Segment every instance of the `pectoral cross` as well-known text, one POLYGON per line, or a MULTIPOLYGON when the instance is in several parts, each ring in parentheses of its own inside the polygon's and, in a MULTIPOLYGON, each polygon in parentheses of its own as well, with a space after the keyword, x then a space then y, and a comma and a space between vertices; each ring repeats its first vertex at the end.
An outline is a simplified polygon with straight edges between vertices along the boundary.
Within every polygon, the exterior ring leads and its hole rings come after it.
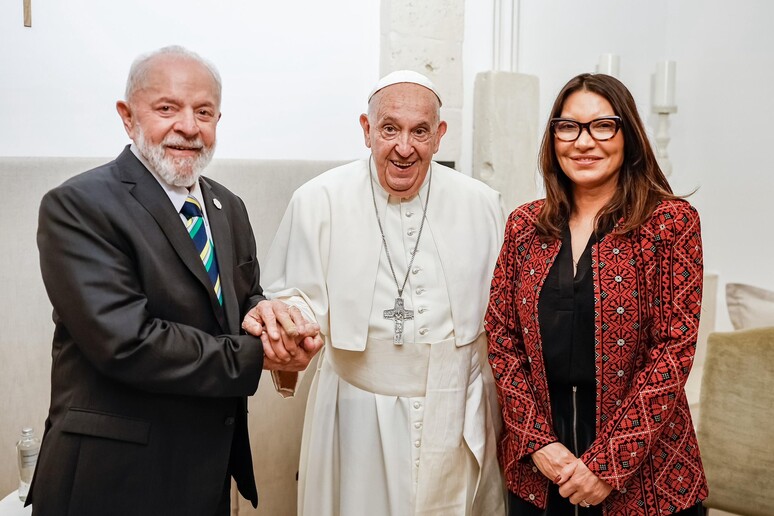
POLYGON ((23 0, 23 5, 24 27, 31 27, 31 0, 23 0))
POLYGON ((403 340, 404 320, 410 320, 414 318, 413 310, 404 309, 404 301, 401 297, 397 297, 393 308, 384 311, 383 315, 385 319, 392 319, 394 322, 394 344, 399 345, 403 344, 403 340))

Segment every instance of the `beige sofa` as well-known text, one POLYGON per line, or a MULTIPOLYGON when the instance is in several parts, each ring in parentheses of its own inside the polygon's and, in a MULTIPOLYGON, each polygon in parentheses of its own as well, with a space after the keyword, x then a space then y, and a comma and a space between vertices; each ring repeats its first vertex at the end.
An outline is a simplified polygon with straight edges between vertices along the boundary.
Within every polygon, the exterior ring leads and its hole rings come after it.
MULTIPOLYGON (((51 309, 40 276, 35 238, 39 202, 45 192, 71 176, 106 162, 112 158, 0 158, 0 191, 3 197, 0 214, 5 259, 0 271, 0 282, 5 290, 0 297, 0 468, 0 498, 18 487, 15 445, 22 427, 31 425, 41 435, 48 407, 50 389, 51 343, 52 330, 51 309)), ((296 474, 303 414, 310 375, 303 384, 296 399, 283 400, 274 392, 269 376, 265 374, 255 396, 251 398, 249 420, 260 500, 258 512, 242 499, 234 513, 279 516, 295 514, 296 474)), ((206 174, 240 194, 247 206, 257 241, 259 259, 265 255, 292 193, 304 181, 342 162, 314 161, 215 160, 206 174)))
POLYGON ((759 516, 771 514, 774 503, 774 433, 770 430, 774 419, 774 301, 774 292, 750 285, 731 283, 726 285, 726 303, 734 331, 711 333, 708 338, 704 371, 701 383, 701 398, 698 422, 698 437, 710 490, 709 498, 705 502, 712 516, 720 516, 728 511, 742 515, 759 516))
POLYGON ((774 434, 771 429, 774 416, 774 326, 710 333, 701 392, 701 408, 698 427, 699 444, 710 490, 705 506, 713 509, 710 516, 715 516, 718 509, 743 515, 758 516, 771 515, 774 504, 774 434))

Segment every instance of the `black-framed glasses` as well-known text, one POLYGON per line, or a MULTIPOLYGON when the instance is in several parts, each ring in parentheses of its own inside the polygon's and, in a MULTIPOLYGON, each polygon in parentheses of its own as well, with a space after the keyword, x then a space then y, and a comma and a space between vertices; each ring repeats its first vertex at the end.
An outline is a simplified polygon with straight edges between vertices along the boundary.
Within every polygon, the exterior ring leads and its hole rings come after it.
POLYGON ((575 120, 564 118, 552 118, 550 122, 550 127, 552 132, 560 141, 567 142, 572 142, 578 139, 584 128, 595 141, 607 141, 614 137, 621 128, 622 121, 619 116, 607 116, 595 119, 585 123, 582 123, 575 120))

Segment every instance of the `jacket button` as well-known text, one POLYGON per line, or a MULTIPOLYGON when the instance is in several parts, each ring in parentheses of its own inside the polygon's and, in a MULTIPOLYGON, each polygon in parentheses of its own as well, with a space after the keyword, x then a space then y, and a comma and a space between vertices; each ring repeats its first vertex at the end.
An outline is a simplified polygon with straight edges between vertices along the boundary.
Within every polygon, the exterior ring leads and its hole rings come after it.
POLYGON ((229 426, 230 426, 234 425, 235 419, 234 417, 228 416, 230 417, 226 417, 224 421, 224 425, 229 426))

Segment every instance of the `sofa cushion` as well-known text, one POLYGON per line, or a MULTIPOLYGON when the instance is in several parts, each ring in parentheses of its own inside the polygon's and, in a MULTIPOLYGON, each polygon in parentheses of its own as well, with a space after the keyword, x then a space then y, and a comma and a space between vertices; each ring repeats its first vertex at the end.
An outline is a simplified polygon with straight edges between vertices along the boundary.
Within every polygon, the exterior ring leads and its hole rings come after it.
POLYGON ((774 326, 774 292, 761 288, 739 283, 727 283, 726 288, 726 299, 730 318, 735 330, 770 326, 774 326))
POLYGON ((771 515, 774 501, 774 434, 770 431, 774 423, 774 414, 771 409, 774 402, 774 328, 757 328, 739 331, 710 333, 702 383, 698 435, 701 456, 709 486, 709 496, 704 502, 705 507, 713 509, 707 514, 717 514, 716 509, 742 515, 771 515))

